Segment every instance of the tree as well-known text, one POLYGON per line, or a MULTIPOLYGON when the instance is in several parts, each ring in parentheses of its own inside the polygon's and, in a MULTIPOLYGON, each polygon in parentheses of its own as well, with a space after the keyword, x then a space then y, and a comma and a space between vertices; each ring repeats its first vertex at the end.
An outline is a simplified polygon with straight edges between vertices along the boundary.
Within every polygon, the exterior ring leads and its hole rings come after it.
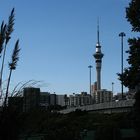
POLYGON ((131 38, 133 39, 129 39, 128 42, 129 46, 130 46, 128 51, 125 52, 129 54, 127 61, 129 65, 129 66, 127 69, 126 67, 123 74, 117 74, 119 75, 119 79, 122 81, 123 78, 123 84, 130 89, 134 89, 139 86, 140 82, 140 56, 139 58, 140 50, 140 38, 131 38))
MULTIPOLYGON (((129 65, 129 67, 125 69, 123 74, 117 74, 119 75, 119 79, 122 81, 123 78, 123 84, 127 87, 131 89, 135 89, 135 101, 136 99, 134 106, 134 122, 137 134, 137 139, 140 139, 140 104, 140 37, 136 37, 138 38, 132 38, 128 40, 128 42, 129 46, 130 46, 128 51, 127 52, 129 55, 127 61, 129 65)), ((140 32, 140 0, 131 0, 128 7, 126 9, 126 16, 127 20, 132 26, 132 31, 136 32, 140 32)))
MULTIPOLYGON (((140 56, 139 58, 140 50, 140 38, 138 37, 139 38, 134 38, 128 39, 128 42, 129 46, 130 46, 128 51, 125 52, 129 54, 127 61, 129 65, 129 67, 125 69, 123 74, 117 74, 119 75, 119 79, 122 81, 123 78, 123 84, 127 87, 133 89, 135 89, 139 87, 140 85, 140 56)), ((130 4, 129 2, 129 7, 126 8, 126 17, 128 21, 129 21, 132 26, 132 31, 136 32, 140 32, 140 1, 138 0, 131 0, 130 4)))
POLYGON ((126 8, 126 16, 128 23, 129 21, 132 26, 132 31, 140 32, 140 0, 133 0, 129 3, 129 7, 126 8))

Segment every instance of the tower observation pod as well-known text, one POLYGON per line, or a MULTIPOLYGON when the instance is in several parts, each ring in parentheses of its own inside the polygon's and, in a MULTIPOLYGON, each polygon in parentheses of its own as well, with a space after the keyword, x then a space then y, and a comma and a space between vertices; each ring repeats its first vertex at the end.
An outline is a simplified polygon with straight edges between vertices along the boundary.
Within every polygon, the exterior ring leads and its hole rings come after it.
POLYGON ((93 55, 95 59, 96 66, 97 78, 97 90, 101 90, 101 71, 102 59, 104 55, 101 51, 101 47, 99 39, 99 25, 98 23, 97 30, 97 38, 96 51, 93 55))

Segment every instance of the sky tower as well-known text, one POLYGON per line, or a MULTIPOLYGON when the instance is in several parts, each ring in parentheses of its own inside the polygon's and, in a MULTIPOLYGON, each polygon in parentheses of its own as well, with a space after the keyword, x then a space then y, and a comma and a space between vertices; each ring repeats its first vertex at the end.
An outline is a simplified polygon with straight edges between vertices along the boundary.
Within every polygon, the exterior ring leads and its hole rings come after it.
POLYGON ((101 47, 99 39, 99 23, 98 21, 97 30, 97 38, 96 51, 94 55, 93 53, 93 55, 95 59, 96 66, 97 76, 97 90, 101 90, 101 71, 102 59, 104 55, 101 51, 101 47))

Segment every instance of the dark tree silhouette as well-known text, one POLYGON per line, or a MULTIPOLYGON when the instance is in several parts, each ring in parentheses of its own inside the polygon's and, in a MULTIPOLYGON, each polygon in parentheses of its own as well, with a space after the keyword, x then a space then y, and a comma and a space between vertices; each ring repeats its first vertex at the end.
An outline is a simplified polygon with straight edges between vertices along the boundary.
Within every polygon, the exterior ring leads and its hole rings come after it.
MULTIPOLYGON (((129 65, 129 67, 125 69, 123 74, 117 74, 119 75, 119 79, 122 81, 123 78, 123 84, 127 87, 131 89, 135 89, 135 98, 136 100, 134 106, 134 115, 135 121, 134 119, 135 125, 135 126, 137 133, 137 139, 140 139, 140 104, 140 37, 136 37, 138 38, 132 38, 128 40, 129 46, 130 46, 128 51, 127 52, 129 55, 127 61, 129 65)), ((136 32, 140 32, 140 0, 131 0, 128 7, 126 9, 126 17, 128 21, 129 21, 132 26, 132 31, 136 32)))
POLYGON ((130 39, 128 40, 129 46, 130 46, 128 51, 125 52, 129 54, 127 61, 129 65, 129 67, 127 68, 125 68, 123 75, 121 74, 117 74, 119 75, 119 79, 122 80, 123 78, 123 84, 127 87, 131 89, 134 89, 138 87, 140 83, 140 56, 139 58, 140 50, 140 38, 132 38, 134 39, 130 39))
POLYGON ((130 4, 129 2, 129 7, 126 8, 126 17, 128 21, 129 21, 132 26, 132 31, 140 32, 140 0, 131 0, 130 4))

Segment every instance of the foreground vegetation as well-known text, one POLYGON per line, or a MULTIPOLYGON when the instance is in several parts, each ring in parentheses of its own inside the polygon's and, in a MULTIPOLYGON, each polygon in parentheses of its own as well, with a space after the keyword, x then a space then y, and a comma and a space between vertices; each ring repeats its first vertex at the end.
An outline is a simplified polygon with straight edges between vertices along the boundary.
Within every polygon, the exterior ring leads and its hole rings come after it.
POLYGON ((35 134, 45 134, 46 136, 46 140, 80 140, 81 138, 81 132, 84 130, 95 130, 96 139, 99 140, 103 139, 113 140, 114 136, 116 139, 120 137, 119 132, 120 128, 134 128, 133 123, 133 117, 132 113, 128 113, 110 114, 101 114, 77 110, 74 112, 67 114, 66 115, 54 112, 54 113, 49 112, 41 110, 36 110, 26 113, 22 113, 24 114, 20 115, 18 124, 20 124, 20 135, 25 137, 26 136, 28 137, 35 134))
POLYGON ((28 138, 33 136, 34 135, 43 135, 43 140, 81 140, 81 133, 86 130, 89 131, 95 131, 95 140, 100 140, 104 139, 111 140, 120 140, 121 135, 120 134, 120 129, 126 129, 130 128, 134 129, 135 117, 133 112, 126 113, 106 114, 101 114, 90 112, 85 111, 77 110, 68 114, 61 114, 57 112, 53 112, 44 110, 37 109, 27 112, 20 112, 16 107, 12 106, 11 108, 7 108, 0 116, 2 121, 1 122, 0 139, 5 140, 28 140, 28 138))

